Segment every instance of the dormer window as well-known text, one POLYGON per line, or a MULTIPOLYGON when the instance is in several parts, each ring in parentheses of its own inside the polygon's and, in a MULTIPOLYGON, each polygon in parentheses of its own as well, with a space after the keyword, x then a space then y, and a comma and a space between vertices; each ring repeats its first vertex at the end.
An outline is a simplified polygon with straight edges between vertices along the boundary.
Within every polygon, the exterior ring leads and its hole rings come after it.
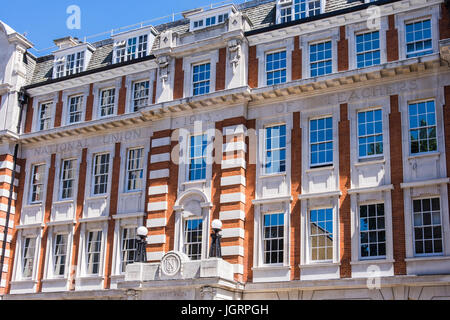
POLYGON ((190 19, 190 30, 196 30, 225 23, 229 17, 232 13, 237 11, 234 5, 227 5, 205 11, 202 9, 197 9, 189 11, 183 13, 184 18, 190 19))
POLYGON ((114 63, 121 63, 132 60, 142 58, 148 56, 151 50, 157 31, 151 26, 141 28, 114 35, 112 37, 114 41, 113 58, 114 63))
POLYGON ((297 20, 321 14, 323 12, 322 5, 322 0, 279 0, 277 5, 278 11, 278 23, 286 23, 295 20, 297 20))
POLYGON ((129 38, 127 41, 123 41, 116 46, 116 63, 118 63, 132 60, 137 58, 141 58, 147 56, 148 48, 148 35, 143 35, 137 37, 129 38))
POLYGON ((87 43, 80 43, 78 40, 71 37, 68 37, 60 39, 54 40, 55 44, 60 48, 54 52, 55 57, 54 66, 54 75, 53 73, 55 79, 80 73, 86 70, 86 68, 95 49, 94 47, 87 43))

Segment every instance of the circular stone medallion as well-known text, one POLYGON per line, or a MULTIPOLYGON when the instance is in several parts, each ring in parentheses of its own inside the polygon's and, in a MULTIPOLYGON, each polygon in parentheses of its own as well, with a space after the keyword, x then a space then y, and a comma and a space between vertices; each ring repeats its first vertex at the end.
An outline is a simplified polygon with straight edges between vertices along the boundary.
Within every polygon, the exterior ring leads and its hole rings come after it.
POLYGON ((174 252, 170 252, 165 255, 161 261, 161 269, 163 273, 167 276, 174 276, 180 271, 181 267, 181 258, 178 254, 174 252))

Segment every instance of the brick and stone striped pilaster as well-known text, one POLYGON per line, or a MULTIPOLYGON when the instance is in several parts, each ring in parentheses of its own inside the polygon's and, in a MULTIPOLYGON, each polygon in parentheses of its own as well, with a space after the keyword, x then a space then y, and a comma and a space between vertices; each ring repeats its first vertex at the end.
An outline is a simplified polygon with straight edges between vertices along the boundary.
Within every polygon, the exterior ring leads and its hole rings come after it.
MULTIPOLYGON (((164 130, 166 131, 155 132, 151 140, 151 145, 149 158, 148 193, 147 221, 146 225, 149 230, 149 235, 147 241, 147 261, 154 262, 160 261, 164 254, 169 251, 169 244, 167 228, 169 217, 169 190, 176 198, 177 192, 178 177, 171 176, 171 130, 164 130)), ((171 203, 172 207, 175 203, 171 203)))
MULTIPOLYGON (((444 115, 444 121, 445 141, 446 163, 447 171, 447 175, 450 179, 450 86, 445 86, 444 89, 445 104, 443 109, 444 115)), ((448 194, 449 208, 450 206, 450 187, 448 187, 448 194)))
POLYGON ((244 118, 227 119, 222 122, 223 142, 223 152, 220 183, 220 219, 223 223, 222 240, 222 254, 224 259, 235 266, 235 270, 236 280, 242 280, 244 272, 244 253, 245 223, 246 187, 246 156, 248 149, 246 142, 246 122, 244 118))
POLYGON ((395 26, 395 15, 393 14, 389 16, 388 17, 389 28, 386 32, 386 39, 387 57, 387 61, 390 62, 399 60, 399 50, 398 31, 395 26))
POLYGON ((5 257, 3 262, 2 276, 0 286, 0 294, 6 293, 6 289, 9 267, 13 259, 13 250, 12 246, 13 234, 13 229, 15 225, 14 217, 17 209, 18 195, 18 186, 19 182, 18 178, 21 171, 21 165, 16 166, 16 172, 15 185, 13 190, 10 214, 9 219, 8 228, 7 232, 6 229, 7 222, 6 220, 7 216, 8 200, 10 197, 10 189, 12 181, 13 169, 13 155, 0 155, 0 255, 3 255, 3 242, 6 231, 7 234, 5 253, 5 257))
POLYGON ((290 238, 291 244, 290 264, 293 271, 291 274, 291 280, 300 280, 300 269, 299 267, 300 263, 301 247, 300 241, 301 223, 301 202, 298 197, 301 193, 302 154, 302 132, 300 126, 300 112, 295 112, 293 115, 293 126, 291 138, 291 144, 292 148, 291 155, 291 192, 293 200, 291 204, 291 211, 290 238))

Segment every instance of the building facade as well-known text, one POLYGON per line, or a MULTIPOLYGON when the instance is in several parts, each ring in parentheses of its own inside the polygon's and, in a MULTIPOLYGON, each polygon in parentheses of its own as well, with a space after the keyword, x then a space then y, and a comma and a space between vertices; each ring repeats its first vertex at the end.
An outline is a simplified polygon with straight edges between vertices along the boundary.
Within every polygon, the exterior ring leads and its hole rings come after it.
POLYGON ((27 51, 34 44, 0 21, 0 222, 2 250, 2 299, 81 299, 90 298, 129 299, 429 299, 450 298, 450 217, 449 213, 450 151, 450 14, 447 0, 386 0, 372 1, 322 0, 259 0, 185 12, 182 20, 113 34, 108 39, 90 44, 70 37, 54 40, 58 48, 48 56, 36 57, 27 51), (222 220, 222 260, 208 259, 212 220, 222 220), (148 227, 147 265, 133 264, 137 227, 148 227), (183 271, 171 278, 160 263, 174 252, 183 271))

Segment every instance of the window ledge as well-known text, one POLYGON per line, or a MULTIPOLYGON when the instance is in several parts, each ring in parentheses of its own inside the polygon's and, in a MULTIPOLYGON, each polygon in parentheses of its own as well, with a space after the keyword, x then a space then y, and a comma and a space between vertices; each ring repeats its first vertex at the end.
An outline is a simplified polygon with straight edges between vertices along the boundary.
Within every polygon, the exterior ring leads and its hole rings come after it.
POLYGON ((68 281, 69 279, 65 277, 63 278, 54 278, 42 279, 42 282, 46 283, 47 281, 47 283, 56 282, 68 281))
POLYGON ((35 203, 33 204, 28 204, 23 206, 23 209, 29 209, 43 207, 43 203, 35 203))
POLYGON ((354 163, 354 166, 357 167, 369 165, 384 164, 386 163, 386 159, 369 160, 365 159, 367 161, 365 161, 354 163))
POLYGON ((72 198, 71 200, 67 200, 57 201, 53 202, 53 205, 57 205, 70 204, 75 202, 72 198))
POLYGON ((352 265, 367 265, 380 264, 393 263, 396 261, 392 259, 387 260, 385 259, 373 259, 371 260, 362 260, 351 262, 349 263, 352 265))
POLYGON ((104 199, 105 201, 108 197, 108 194, 104 194, 106 195, 94 196, 88 197, 87 196, 86 201, 91 201, 100 200, 104 199))
POLYGON ((120 193, 120 197, 125 197, 129 196, 142 195, 143 191, 141 190, 139 191, 133 191, 120 193))
POLYGON ((441 154, 440 152, 433 152, 429 153, 425 153, 413 155, 408 156, 408 160, 411 160, 425 158, 432 158, 434 157, 439 158, 441 154))
POLYGON ((435 261, 446 260, 450 260, 450 256, 423 256, 425 257, 421 257, 407 258, 404 260, 407 262, 413 262, 430 261, 435 261))
POLYGON ((260 179, 270 178, 277 177, 286 177, 287 175, 287 173, 285 172, 281 173, 269 174, 264 174, 259 176, 260 179))
POLYGON ((335 168, 335 166, 323 166, 325 167, 314 168, 306 169, 305 172, 307 173, 311 173, 325 171, 333 171, 335 168))
POLYGON ((186 186, 193 185, 206 183, 208 181, 205 179, 203 180, 187 181, 182 183, 183 186, 186 186))
POLYGON ((72 220, 74 219, 70 220, 65 220, 55 221, 51 221, 47 223, 47 226, 52 226, 65 225, 76 224, 76 220, 72 220))
POLYGON ((86 280, 104 280, 104 276, 98 276, 92 275, 90 276, 84 276, 78 277, 77 276, 76 281, 81 280, 81 281, 86 280))
POLYGON ((301 268, 312 268, 329 267, 338 267, 342 264, 341 263, 327 262, 322 262, 324 263, 319 263, 301 264, 298 266, 301 268))
POLYGON ((252 267, 252 270, 255 271, 275 270, 290 270, 291 268, 290 266, 278 265, 272 265, 274 266, 268 265, 263 265, 265 266, 252 267))
POLYGON ((37 284, 39 282, 36 280, 31 279, 27 280, 19 280, 11 281, 11 284, 18 284, 16 285, 23 284, 29 284, 33 283, 37 284))

